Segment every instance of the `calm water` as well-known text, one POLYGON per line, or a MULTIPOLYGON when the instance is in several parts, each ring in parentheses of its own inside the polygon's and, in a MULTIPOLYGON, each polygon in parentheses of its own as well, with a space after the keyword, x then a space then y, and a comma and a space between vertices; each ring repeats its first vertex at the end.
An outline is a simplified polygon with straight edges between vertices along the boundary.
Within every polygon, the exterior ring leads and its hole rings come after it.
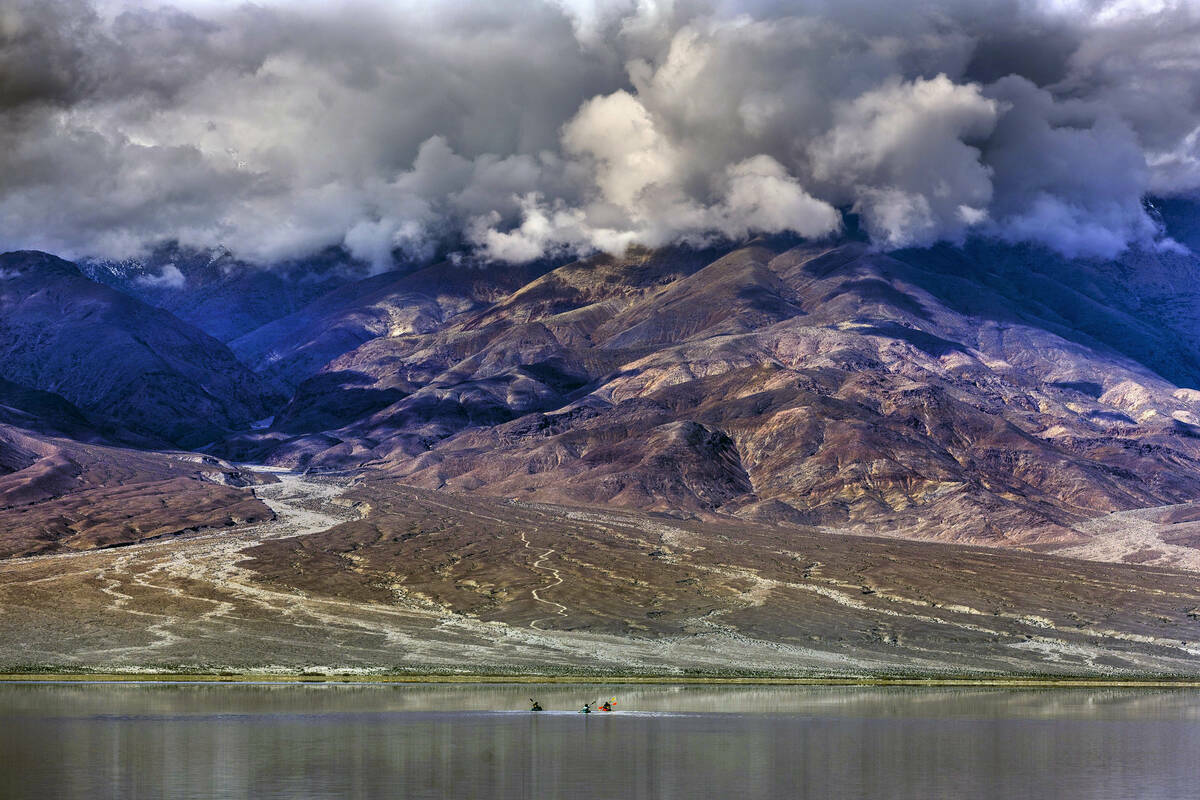
POLYGON ((512 686, 359 686, 0 684, 0 798, 433 798, 889 798, 1194 798, 1200 796, 1200 694, 1186 690, 996 690, 931 689, 512 686), (617 696, 620 714, 574 714, 583 702, 617 696), (532 695, 550 711, 539 714, 524 712, 532 695))

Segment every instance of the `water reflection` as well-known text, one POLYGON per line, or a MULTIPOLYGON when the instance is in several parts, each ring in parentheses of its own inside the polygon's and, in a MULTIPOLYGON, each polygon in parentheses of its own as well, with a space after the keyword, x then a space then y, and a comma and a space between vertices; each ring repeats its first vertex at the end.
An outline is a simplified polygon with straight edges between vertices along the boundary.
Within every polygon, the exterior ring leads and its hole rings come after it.
POLYGON ((1010 690, 658 686, 314 686, 78 685, 0 685, 0 796, 7 798, 376 798, 409 797, 552 798, 840 797, 941 798, 977 797, 1150 798, 1194 797, 1200 773, 1200 695, 1186 690, 1010 690), (584 702, 615 695, 622 714, 573 714, 584 702), (535 714, 524 711, 531 696, 552 712, 535 714))

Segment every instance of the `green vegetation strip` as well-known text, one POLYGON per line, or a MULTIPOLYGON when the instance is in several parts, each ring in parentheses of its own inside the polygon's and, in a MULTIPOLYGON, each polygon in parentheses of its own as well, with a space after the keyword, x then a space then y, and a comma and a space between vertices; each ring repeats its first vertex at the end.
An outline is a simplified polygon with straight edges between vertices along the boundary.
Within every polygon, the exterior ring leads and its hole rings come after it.
POLYGON ((0 673, 0 682, 104 682, 281 683, 370 683, 393 684, 435 683, 454 684, 501 684, 522 683, 545 684, 650 684, 842 686, 955 687, 1044 688, 1200 688, 1200 679, 1192 676, 1182 677, 1169 676, 1136 678, 1022 676, 1002 677, 812 677, 689 676, 539 675, 396 674, 240 673, 151 672, 125 673, 62 673, 46 672, 0 673))

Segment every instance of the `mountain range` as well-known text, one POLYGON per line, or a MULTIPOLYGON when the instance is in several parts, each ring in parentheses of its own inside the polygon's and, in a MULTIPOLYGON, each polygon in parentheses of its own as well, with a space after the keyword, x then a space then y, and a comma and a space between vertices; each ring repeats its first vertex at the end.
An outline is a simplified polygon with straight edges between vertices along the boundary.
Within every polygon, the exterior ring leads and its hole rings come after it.
MULTIPOLYGON (((1183 252, 1139 253, 1120 263, 1068 262, 1031 249, 975 246, 882 254, 856 242, 811 245, 766 241, 721 251, 668 250, 586 259, 552 269, 497 299, 454 286, 438 295, 403 278, 411 294, 389 294, 420 320, 370 337, 368 330, 320 350, 329 361, 302 380, 269 429, 232 436, 215 448, 224 455, 316 470, 362 470, 415 486, 571 504, 615 506, 907 537, 1021 545, 1078 542, 1077 523, 1101 514, 1190 501, 1197 493, 1200 362, 1196 354, 1197 260, 1183 252)), ((310 369, 297 354, 362 314, 343 289, 337 303, 317 302, 268 328, 291 328, 273 350, 301 376, 310 369)))
MULTIPOLYGON (((545 606, 561 606, 570 631, 689 636, 698 614, 733 614, 716 599, 749 591, 738 576, 792 575, 777 559, 798 547, 905 563, 904 580, 925 588, 928 563, 954 564, 956 592, 966 592, 983 556, 954 556, 963 545, 1024 551, 1055 574, 1070 572, 1071 557, 1122 565, 1102 580, 1137 587, 1200 567, 1200 261, 1187 247, 1196 216, 1175 204, 1160 212, 1179 232, 1177 244, 1128 252, 1116 261, 1065 259, 1041 248, 984 241, 884 253, 853 237, 815 242, 775 236, 705 248, 679 246, 530 264, 447 262, 375 274, 337 252, 270 271, 228 257, 166 248, 144 263, 69 262, 39 251, 7 253, 0 263, 0 557, 31 556, 151 543, 278 520, 277 505, 257 496, 278 469, 354 486, 344 503, 363 514, 325 533, 246 545, 244 567, 273 589, 373 603, 395 596, 449 613, 543 627, 545 606), (648 623, 607 595, 590 571, 613 554, 650 561, 611 568, 654 612, 648 623), (536 580, 548 555, 570 553, 530 607, 507 587, 536 580), (660 544, 617 545, 624 532, 661 529, 660 544), (568 574, 577 594, 569 604, 544 599, 568 574), (519 540, 475 527, 485 517, 521 532, 519 540), (942 550, 890 549, 885 539, 935 543, 942 550)), ((1035 562, 999 562, 980 586, 1033 578, 1035 562)), ((792 636, 786 625, 746 618, 765 637, 792 636)), ((1043 591, 1037 613, 1075 614, 1043 591)), ((1114 620, 1130 613, 1116 588, 1105 601, 1114 620)), ((1007 585, 1006 609, 1025 591, 1007 585)))
POLYGON ((320 471, 353 470, 415 486, 570 504, 610 506, 914 538, 1022 545, 1079 543, 1078 523, 1101 514, 1190 501, 1200 490, 1200 300, 1200 261, 1184 248, 1133 252, 1117 262, 1068 261, 1036 248, 981 242, 884 254, 856 241, 809 243, 776 238, 705 250, 681 247, 526 266, 448 263, 349 280, 347 262, 332 254, 303 274, 295 263, 273 271, 169 248, 136 268, 88 263, 86 273, 107 275, 106 286, 89 279, 76 266, 43 253, 13 253, 0 257, 0 340, 8 423, 80 439, 138 446, 202 448, 217 456, 320 471), (177 286, 144 281, 168 262, 183 279, 177 286), (233 296, 244 298, 237 311, 221 315, 213 305, 233 296), (207 321, 210 335, 184 320, 207 321))

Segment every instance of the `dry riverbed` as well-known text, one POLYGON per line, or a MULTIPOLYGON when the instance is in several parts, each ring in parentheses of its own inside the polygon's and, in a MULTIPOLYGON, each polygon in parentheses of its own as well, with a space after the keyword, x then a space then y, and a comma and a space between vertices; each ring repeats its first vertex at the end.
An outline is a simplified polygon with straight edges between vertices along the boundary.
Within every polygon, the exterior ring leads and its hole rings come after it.
POLYGON ((1169 569, 1105 564, 1028 554, 655 518, 630 513, 585 511, 275 472, 278 482, 252 489, 277 515, 274 521, 103 550, 0 561, 0 660, 9 672, 138 675, 200 673, 216 679, 345 680, 511 679, 522 674, 584 680, 601 676, 634 679, 893 679, 1188 675, 1200 672, 1199 622, 1189 614, 1200 606, 1195 576, 1169 569))

